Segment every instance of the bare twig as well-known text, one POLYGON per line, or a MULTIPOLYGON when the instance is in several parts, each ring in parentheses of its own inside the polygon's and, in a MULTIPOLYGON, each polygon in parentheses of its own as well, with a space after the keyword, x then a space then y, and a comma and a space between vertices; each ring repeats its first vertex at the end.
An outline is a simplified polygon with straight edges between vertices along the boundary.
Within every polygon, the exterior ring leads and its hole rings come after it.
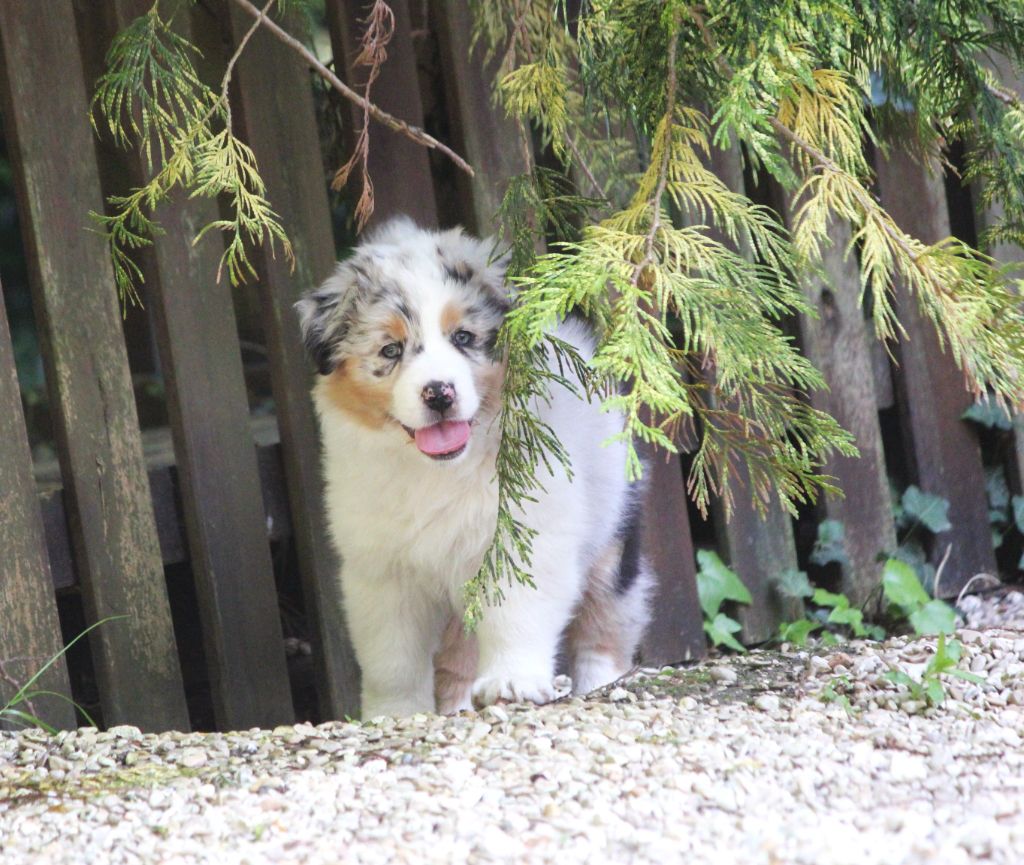
POLYGON ((943 572, 951 554, 952 544, 948 544, 945 552, 936 571, 932 593, 935 598, 940 598, 940 584, 943 572))
POLYGON ((384 0, 376 0, 365 22, 366 26, 361 42, 361 50, 353 62, 353 67, 364 66, 370 67, 363 88, 364 106, 362 123, 352 155, 346 163, 336 172, 331 185, 336 191, 346 184, 352 170, 358 162, 361 168, 362 191, 356 207, 357 230, 361 231, 374 209, 373 185, 368 171, 369 147, 369 110, 371 89, 380 72, 380 68, 387 57, 386 47, 393 37, 395 26, 394 13, 384 0))
MULTIPOLYGON (((262 25, 278 39, 298 53, 306 63, 344 97, 365 110, 376 120, 394 131, 404 135, 422 146, 437 150, 449 158, 453 163, 470 176, 475 176, 473 168, 458 154, 423 130, 384 111, 346 85, 307 48, 270 18, 266 17, 262 21, 262 25)), ((231 0, 239 7, 254 17, 259 17, 261 13, 258 7, 248 0, 231 0)))
POLYGON ((564 138, 567 145, 572 153, 577 165, 578 165, 593 187, 598 197, 604 200, 607 198, 604 191, 592 172, 589 166, 583 157, 571 135, 566 134, 564 138))
POLYGON ((530 8, 529 2, 526 2, 518 13, 512 29, 508 45, 503 55, 498 68, 500 70, 506 70, 515 65, 516 46, 522 34, 527 14, 530 8))
POLYGON ((971 577, 960 591, 953 606, 959 607, 962 601, 976 581, 986 580, 990 582, 989 588, 994 588, 1002 585, 1001 579, 991 574, 981 572, 971 577))
POLYGON ((236 63, 250 40, 256 31, 265 20, 270 9, 277 0, 268 0, 249 29, 241 39, 235 51, 227 63, 221 84, 220 98, 207 115, 208 119, 218 104, 224 104, 226 113, 226 126, 230 130, 232 126, 231 108, 228 93, 230 82, 236 63))

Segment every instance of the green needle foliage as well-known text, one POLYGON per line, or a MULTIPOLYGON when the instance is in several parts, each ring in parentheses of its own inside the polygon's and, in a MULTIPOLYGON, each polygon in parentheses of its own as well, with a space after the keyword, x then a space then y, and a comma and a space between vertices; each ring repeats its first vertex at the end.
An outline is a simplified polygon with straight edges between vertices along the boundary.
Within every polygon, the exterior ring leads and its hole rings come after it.
MULTIPOLYGON (((519 511, 548 471, 567 469, 565 452, 532 410, 552 385, 578 385, 624 415, 631 477, 641 473, 640 442, 694 453, 688 488, 702 510, 719 495, 728 514, 739 486, 761 508, 773 500, 789 511, 834 488, 820 469, 831 456, 856 454, 850 437, 831 417, 808 406, 807 393, 826 384, 785 333, 786 318, 814 314, 796 287, 799 276, 818 265, 833 222, 848 222, 861 268, 860 294, 882 341, 902 336, 893 285, 903 283, 961 369, 968 390, 1011 408, 1024 403, 1024 315, 1018 305, 1018 286, 982 252, 953 239, 927 244, 901 230, 872 193, 873 172, 864 144, 884 150, 896 139, 933 167, 944 163, 946 146, 959 139, 967 152, 965 176, 999 217, 989 228, 984 243, 1024 241, 1024 108, 1018 96, 996 78, 994 60, 1018 67, 1024 58, 1024 1, 1015 0, 583 0, 578 9, 563 0, 475 0, 477 38, 496 63, 495 95, 519 128, 523 173, 509 182, 498 220, 511 246, 510 273, 519 285, 518 303, 502 335, 508 362, 498 476, 500 503, 495 543, 466 592, 470 621, 512 580, 529 581, 530 541, 519 511), (723 183, 709 167, 715 149, 733 149, 790 195, 791 234, 776 214, 723 183), (567 346, 551 342, 549 328, 574 309, 594 320, 600 343, 587 370, 567 346), (533 163, 534 138, 560 162, 560 170, 542 169, 533 163), (552 351, 562 360, 561 374, 543 371, 552 351)), ((129 254, 158 230, 152 212, 176 187, 230 201, 233 216, 212 224, 229 238, 222 265, 236 281, 249 273, 245 243, 288 240, 265 194, 251 152, 233 136, 227 93, 230 63, 219 94, 201 82, 192 65, 193 50, 156 5, 115 40, 93 109, 121 144, 138 146, 153 177, 99 218, 108 234, 122 292, 127 296, 140 275, 129 254)))
POLYGON ((106 57, 106 72, 99 78, 92 103, 93 127, 105 126, 120 147, 137 147, 150 180, 126 195, 109 198, 110 214, 91 214, 108 239, 121 302, 137 301, 136 287, 143 275, 131 252, 150 243, 160 229, 153 212, 179 187, 192 197, 223 198, 230 216, 203 227, 194 242, 214 228, 225 232, 227 240, 218 271, 218 280, 225 267, 234 284, 256 274, 246 254, 246 244, 279 241, 289 261, 292 257, 291 246, 278 217, 265 197, 265 189, 251 149, 233 134, 227 90, 230 68, 218 94, 201 80, 192 62, 199 51, 176 32, 171 17, 162 18, 159 1, 147 13, 134 21, 115 38, 106 57))
MULTIPOLYGON (((861 295, 882 341, 903 336, 893 295, 896 282, 906 286, 963 372, 968 389, 1010 406, 1022 404, 1024 323, 1014 282, 983 253, 951 238, 929 245, 903 232, 875 198, 866 142, 883 150, 897 137, 931 167, 945 162, 943 147, 959 137, 967 145, 967 176, 1003 214, 986 240, 1022 241, 1024 124, 1020 99, 994 78, 989 59, 998 53, 1016 64, 1024 57, 1024 4, 1017 2, 944 2, 809 0, 684 3, 673 0, 586 0, 571 21, 564 2, 504 0, 475 3, 479 35, 499 65, 495 96, 524 129, 533 126, 578 184, 603 199, 587 213, 580 238, 554 245, 524 272, 518 309, 507 326, 514 339, 536 346, 549 326, 573 309, 584 309, 598 325, 600 341, 592 366, 596 374, 625 384, 604 402, 625 414, 623 439, 693 452, 689 490, 704 511, 712 495, 720 495, 728 514, 738 480, 759 507, 774 497, 787 511, 833 488, 819 469, 830 455, 855 453, 850 439, 831 418, 807 406, 806 394, 826 384, 784 333, 780 323, 793 314, 811 314, 795 286, 797 276, 818 265, 834 221, 849 222, 861 268, 861 295), (772 178, 791 199, 792 235, 776 215, 726 186, 709 168, 713 148, 739 147, 754 170, 772 178)), ((530 219, 521 215, 504 223, 512 235, 530 219)), ((631 449, 629 472, 638 475, 642 463, 631 449)))

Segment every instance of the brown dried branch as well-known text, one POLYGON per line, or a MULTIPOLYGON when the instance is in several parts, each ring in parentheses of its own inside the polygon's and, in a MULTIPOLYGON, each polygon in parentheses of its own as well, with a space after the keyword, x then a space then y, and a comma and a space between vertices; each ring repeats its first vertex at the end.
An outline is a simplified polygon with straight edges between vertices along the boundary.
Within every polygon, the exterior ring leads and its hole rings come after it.
POLYGON ((384 0, 375 0, 374 5, 364 22, 365 27, 361 43, 361 50, 353 62, 353 68, 365 66, 370 68, 363 89, 363 119, 352 155, 346 163, 337 170, 331 184, 332 189, 339 190, 344 187, 355 165, 359 164, 361 169, 362 191, 356 206, 357 231, 361 231, 374 211, 374 198, 373 185, 368 171, 370 103, 371 89, 387 56, 386 47, 394 35, 395 21, 392 10, 384 0))
MULTIPOLYGON (((305 62, 346 99, 356 104, 376 120, 394 131, 404 135, 422 146, 437 150, 445 155, 457 166, 471 177, 475 175, 473 168, 456 152, 421 129, 389 114, 346 85, 304 45, 269 17, 263 17, 261 24, 280 41, 287 45, 302 57, 305 62)), ((232 0, 236 5, 255 18, 261 18, 261 10, 249 0, 232 0)))

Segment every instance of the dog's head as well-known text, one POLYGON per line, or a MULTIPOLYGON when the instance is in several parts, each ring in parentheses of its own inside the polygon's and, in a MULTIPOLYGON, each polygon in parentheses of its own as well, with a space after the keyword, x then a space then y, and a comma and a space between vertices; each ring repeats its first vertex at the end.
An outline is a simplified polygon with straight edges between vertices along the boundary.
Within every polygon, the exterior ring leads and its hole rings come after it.
POLYGON ((403 219, 389 222, 358 248, 322 286, 310 292, 297 304, 305 345, 321 376, 318 394, 361 426, 410 438, 422 453, 434 459, 452 459, 466 452, 475 424, 491 421, 499 407, 503 368, 495 349, 496 337, 510 303, 502 262, 490 262, 491 246, 455 230, 428 232, 403 219))

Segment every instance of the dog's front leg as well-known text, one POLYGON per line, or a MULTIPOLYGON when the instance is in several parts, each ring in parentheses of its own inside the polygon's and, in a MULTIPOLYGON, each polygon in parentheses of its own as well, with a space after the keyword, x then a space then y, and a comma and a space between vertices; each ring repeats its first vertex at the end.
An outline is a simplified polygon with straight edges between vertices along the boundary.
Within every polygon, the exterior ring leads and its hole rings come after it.
POLYGON ((362 672, 361 715, 364 720, 383 715, 397 716, 434 711, 432 658, 439 644, 444 622, 444 611, 410 580, 390 575, 381 575, 370 566, 361 567, 359 562, 347 560, 342 574, 347 617, 352 643, 362 672))
POLYGON ((500 605, 486 608, 477 632, 479 641, 479 672, 472 691, 473 704, 480 708, 501 701, 545 703, 555 698, 553 683, 559 640, 578 600, 582 579, 569 555, 558 544, 548 544, 538 539, 534 549, 533 568, 537 588, 517 584, 504 589, 505 598, 500 605))

